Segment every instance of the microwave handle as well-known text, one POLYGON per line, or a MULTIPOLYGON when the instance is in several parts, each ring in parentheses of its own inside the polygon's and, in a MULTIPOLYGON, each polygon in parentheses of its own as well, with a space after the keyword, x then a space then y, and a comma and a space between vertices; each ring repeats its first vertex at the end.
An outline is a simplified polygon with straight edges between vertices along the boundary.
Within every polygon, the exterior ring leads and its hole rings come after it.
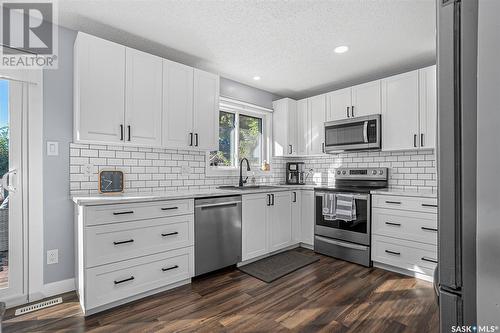
POLYGON ((368 143, 368 121, 364 121, 363 130, 364 142, 367 143, 368 143))

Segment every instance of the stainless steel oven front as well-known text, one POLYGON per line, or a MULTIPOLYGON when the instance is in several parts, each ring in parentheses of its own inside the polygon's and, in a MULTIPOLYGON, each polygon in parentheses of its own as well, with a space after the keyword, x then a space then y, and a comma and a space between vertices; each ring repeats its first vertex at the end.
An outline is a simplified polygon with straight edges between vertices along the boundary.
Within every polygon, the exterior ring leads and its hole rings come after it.
POLYGON ((347 222, 343 220, 339 219, 328 220, 323 217, 323 198, 326 193, 340 193, 334 191, 315 191, 315 235, 322 236, 339 240, 368 246, 370 245, 371 223, 371 201, 370 194, 366 193, 349 193, 343 192, 343 194, 352 194, 355 200, 356 208, 356 219, 352 221, 347 222))
POLYGON ((325 153, 335 153, 343 151, 362 150, 377 150, 381 149, 381 115, 378 114, 361 117, 325 122, 324 126, 325 136, 325 153))

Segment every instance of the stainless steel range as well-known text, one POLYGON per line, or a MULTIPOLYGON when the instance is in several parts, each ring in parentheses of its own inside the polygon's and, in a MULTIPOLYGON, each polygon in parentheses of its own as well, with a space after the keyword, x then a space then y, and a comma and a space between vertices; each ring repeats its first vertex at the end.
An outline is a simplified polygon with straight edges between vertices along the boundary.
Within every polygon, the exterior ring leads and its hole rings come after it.
POLYGON ((341 168, 336 170, 334 186, 315 188, 315 227, 314 250, 319 253, 371 267, 370 251, 371 239, 371 199, 370 190, 387 187, 387 168, 341 168))

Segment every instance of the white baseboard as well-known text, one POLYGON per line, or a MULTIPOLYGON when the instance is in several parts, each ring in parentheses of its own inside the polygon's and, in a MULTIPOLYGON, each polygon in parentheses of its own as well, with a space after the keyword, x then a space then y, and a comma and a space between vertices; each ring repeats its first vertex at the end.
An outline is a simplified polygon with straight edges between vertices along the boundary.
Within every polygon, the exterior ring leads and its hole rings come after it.
POLYGON ((433 282, 433 276, 431 276, 424 274, 415 272, 386 264, 377 262, 373 262, 373 266, 379 268, 390 271, 409 276, 423 280, 430 282, 433 282))
POLYGON ((43 288, 41 292, 43 296, 43 298, 49 297, 61 294, 75 290, 75 281, 74 277, 69 279, 63 280, 50 283, 46 284, 43 285, 43 288))

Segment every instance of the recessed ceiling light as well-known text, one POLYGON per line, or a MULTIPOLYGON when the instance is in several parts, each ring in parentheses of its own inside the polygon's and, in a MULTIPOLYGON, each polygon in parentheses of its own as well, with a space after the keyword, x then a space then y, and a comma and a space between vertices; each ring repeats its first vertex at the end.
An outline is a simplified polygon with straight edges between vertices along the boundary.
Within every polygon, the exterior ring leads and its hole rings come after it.
POLYGON ((334 52, 339 54, 347 52, 349 49, 349 47, 344 45, 343 46, 339 46, 334 49, 334 52))
POLYGON ((262 78, 259 76, 255 76, 254 75, 253 80, 258 81, 262 78))

